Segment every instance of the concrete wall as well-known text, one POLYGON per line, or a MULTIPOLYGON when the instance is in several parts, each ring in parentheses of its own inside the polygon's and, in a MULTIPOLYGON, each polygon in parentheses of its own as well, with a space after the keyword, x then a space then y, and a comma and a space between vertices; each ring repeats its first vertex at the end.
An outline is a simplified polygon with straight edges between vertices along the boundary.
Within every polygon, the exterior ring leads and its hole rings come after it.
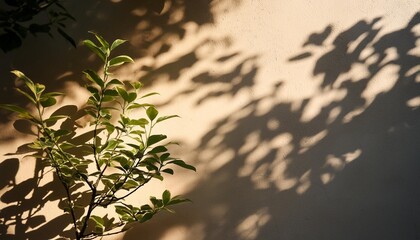
MULTIPOLYGON (((165 188, 192 199, 194 203, 175 207, 176 214, 163 213, 123 234, 107 239, 142 240, 205 240, 228 239, 248 240, 307 239, 420 239, 420 171, 419 128, 420 84, 419 70, 420 2, 412 0, 343 1, 329 0, 310 1, 256 0, 168 0, 161 15, 153 14, 149 1, 77 1, 66 2, 68 9, 78 20, 67 29, 78 40, 88 37, 87 30, 96 30, 108 39, 125 38, 131 43, 121 50, 135 57, 136 63, 121 69, 118 74, 121 79, 141 80, 149 91, 159 91, 161 95, 153 99, 163 113, 182 115, 160 129, 183 145, 175 153, 198 168, 197 173, 180 171, 163 183, 154 183, 130 200, 140 203, 150 194, 160 194, 165 188)), ((41 163, 18 156, 7 156, 31 138, 16 132, 13 127, 13 116, 1 111, 0 159, 1 233, 7 239, 55 239, 70 229, 68 216, 62 214, 56 205, 62 194, 59 184, 50 181, 52 174, 47 172, 41 180, 41 163)), ((80 106, 84 105, 81 71, 85 68, 99 68, 99 63, 83 46, 73 50, 65 41, 41 36, 29 38, 20 49, 1 56, 1 102, 22 102, 12 90, 14 83, 8 70, 18 68, 34 80, 45 83, 50 90, 60 90, 67 93, 61 104, 80 106)))

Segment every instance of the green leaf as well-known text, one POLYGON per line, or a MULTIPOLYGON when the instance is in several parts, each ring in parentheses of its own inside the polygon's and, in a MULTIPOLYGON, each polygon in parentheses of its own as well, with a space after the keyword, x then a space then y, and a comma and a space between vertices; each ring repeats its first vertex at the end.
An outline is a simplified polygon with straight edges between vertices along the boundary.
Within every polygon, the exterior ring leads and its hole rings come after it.
POLYGON ((188 164, 181 160, 173 160, 175 161, 170 161, 169 164, 174 164, 184 168, 187 169, 191 170, 196 171, 196 168, 193 166, 188 164))
POLYGON ((139 184, 137 181, 132 180, 128 180, 122 187, 123 189, 128 190, 133 189, 131 188, 135 188, 140 185, 139 184))
POLYGON ((116 87, 116 89, 119 95, 126 101, 130 100, 129 99, 129 96, 127 92, 124 88, 118 87, 116 87))
POLYGON ((45 98, 41 98, 40 102, 41 104, 44 108, 49 107, 55 105, 57 101, 56 100, 55 98, 51 97, 47 97, 45 98))
POLYGON ((165 135, 160 134, 162 135, 151 135, 147 140, 147 145, 150 146, 167 138, 167 136, 165 135))
POLYGON ((74 148, 77 146, 73 144, 68 142, 64 142, 60 144, 60 147, 64 150, 74 148))
POLYGON ((145 98, 153 95, 158 95, 160 94, 156 92, 152 92, 152 93, 147 94, 141 97, 141 98, 145 98))
POLYGON ((190 199, 180 198, 177 196, 175 196, 175 197, 171 199, 167 205, 171 205, 187 202, 193 202, 190 199))
POLYGON ((95 230, 99 230, 100 232, 104 232, 103 231, 105 228, 104 224, 104 220, 101 217, 93 215, 89 217, 91 218, 89 219, 91 219, 95 222, 96 226, 95 225, 95 230))
POLYGON ((129 62, 133 63, 135 61, 132 58, 126 55, 122 55, 118 56, 114 58, 109 61, 109 67, 112 67, 122 65, 124 63, 129 63, 129 62))
POLYGON ((177 115, 169 115, 171 116, 167 116, 159 117, 156 122, 157 123, 164 121, 168 119, 175 118, 176 117, 180 117, 177 115))
POLYGON ((34 117, 25 109, 15 105, 9 104, 0 104, 0 108, 2 108, 10 111, 15 112, 19 114, 19 117, 26 119, 34 119, 34 117))
POLYGON ((27 98, 33 103, 36 104, 36 102, 34 98, 27 93, 18 88, 16 88, 16 90, 27 98))
POLYGON ((170 155, 170 153, 165 153, 160 156, 160 161, 163 162, 167 160, 168 160, 168 159, 170 155))
POLYGON ((111 52, 113 50, 120 45, 126 42, 126 40, 118 39, 116 39, 112 44, 110 50, 111 48, 111 52))
POLYGON ((102 89, 104 86, 104 82, 97 74, 97 73, 89 69, 85 70, 83 72, 88 79, 94 83, 98 84, 102 89))
POLYGON ((147 212, 149 213, 145 213, 140 220, 141 223, 143 223, 149 220, 153 217, 154 214, 151 212, 147 212))
POLYGON ((148 120, 144 118, 139 118, 141 119, 131 119, 129 122, 130 125, 137 125, 143 127, 149 123, 149 121, 148 120))
POLYGON ((116 213, 120 215, 120 216, 127 215, 131 214, 131 213, 130 209, 125 206, 120 205, 116 205, 115 207, 116 213))
POLYGON ((109 48, 109 44, 103 37, 96 33, 92 31, 90 31, 88 32, 95 35, 95 36, 102 46, 103 47, 107 49, 109 48))
POLYGON ((132 85, 134 89, 139 90, 142 86, 143 88, 143 84, 139 82, 135 81, 137 82, 132 82, 131 85, 132 85))
POLYGON ((167 205, 165 204, 169 203, 170 199, 171 199, 171 195, 170 191, 166 190, 165 190, 162 195, 162 197, 163 205, 167 205))
POLYGON ((90 40, 85 40, 84 39, 83 44, 86 46, 93 52, 97 55, 105 62, 106 58, 106 54, 102 49, 97 46, 90 40))
POLYGON ((151 121, 155 119, 158 114, 158 111, 153 106, 149 107, 146 111, 146 113, 148 117, 151 121))
POLYGON ((166 147, 162 146, 158 146, 154 148, 150 151, 147 153, 153 154, 157 153, 166 152, 168 149, 166 147))
POLYGON ((36 95, 36 90, 34 82, 28 78, 25 74, 17 70, 14 70, 10 72, 14 74, 14 75, 20 79, 22 79, 27 87, 29 88, 34 95, 35 97, 36 95))
POLYGON ((117 79, 113 79, 109 81, 107 81, 105 86, 107 87, 111 85, 124 85, 124 83, 117 79))
POLYGON ((129 109, 133 109, 147 107, 154 106, 151 104, 145 104, 133 103, 127 108, 129 109))
POLYGON ((174 170, 169 168, 165 169, 161 171, 169 174, 172 175, 174 174, 174 170))
POLYGON ((127 102, 131 103, 132 102, 135 100, 136 100, 137 96, 137 93, 135 92, 130 92, 129 94, 128 92, 128 97, 127 102))

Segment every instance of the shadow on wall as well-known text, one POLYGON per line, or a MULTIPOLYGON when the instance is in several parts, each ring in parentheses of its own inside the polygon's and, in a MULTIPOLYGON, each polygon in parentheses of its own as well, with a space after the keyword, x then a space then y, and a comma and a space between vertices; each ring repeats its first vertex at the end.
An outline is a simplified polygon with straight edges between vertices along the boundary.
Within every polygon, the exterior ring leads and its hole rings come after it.
MULTIPOLYGON (((196 158, 206 176, 186 196, 194 200, 195 204, 183 207, 174 215, 163 215, 128 232, 123 239, 133 240, 142 235, 142 240, 175 239, 175 235, 180 234, 182 239, 212 240, 219 239, 253 240, 258 239, 420 239, 420 191, 418 187, 420 180, 420 155, 418 143, 420 136, 420 113, 419 58, 414 51, 418 46, 420 16, 418 12, 404 28, 380 36, 381 18, 360 21, 334 37, 329 37, 333 26, 328 26, 320 33, 311 34, 302 47, 302 52, 290 58, 289 64, 297 64, 301 61, 315 61, 313 75, 322 77, 318 95, 300 102, 279 102, 277 95, 282 86, 282 82, 272 89, 272 93, 252 100, 217 123, 202 139, 196 151, 196 158), (331 49, 319 56, 313 52, 321 45, 327 45, 331 49), (324 39, 334 38, 331 45, 324 39), (319 109, 316 113, 308 114, 314 109, 319 109), (221 157, 229 161, 220 163, 221 157), (326 95, 329 100, 321 101, 326 95)), ((218 84, 220 77, 205 73, 196 77, 193 83, 218 84)), ((209 95, 214 97, 235 92, 234 87, 227 91, 209 95)), ((187 89, 181 94, 188 94, 191 89, 187 89)), ((251 81, 255 73, 246 81, 251 81)))
MULTIPOLYGON (((88 31, 94 31, 100 33, 106 39, 110 40, 120 38, 129 40, 130 45, 123 46, 116 52, 129 53, 133 58, 148 57, 155 58, 168 51, 178 42, 184 38, 187 28, 198 30, 202 26, 213 23, 213 14, 210 7, 215 4, 223 4, 224 0, 215 2, 206 0, 189 1, 185 0, 175 1, 165 0, 143 0, 135 1, 123 0, 119 1, 109 0, 76 0, 63 2, 63 4, 76 20, 74 24, 66 28, 67 33, 72 36, 79 45, 76 50, 67 43, 61 39, 53 39, 46 35, 41 34, 36 37, 28 35, 23 46, 6 54, 1 51, 0 56, 0 103, 6 103, 11 99, 24 105, 29 103, 13 90, 15 85, 11 70, 19 69, 32 79, 47 86, 49 91, 62 91, 69 87, 68 83, 85 84, 82 77, 82 71, 87 68, 97 69, 101 67, 98 59, 79 43, 84 39, 90 38, 88 31), (165 4, 160 14, 155 13, 161 8, 160 4, 165 4)), ((8 121, 9 113, 0 109, 0 124, 8 121)), ((239 4, 241 0, 237 0, 225 7, 233 7, 239 4)), ((173 72, 177 69, 168 69, 173 72)))
MULTIPOLYGON (((192 1, 167 1, 162 13, 158 15, 149 9, 156 2, 147 0, 141 1, 105 1, 74 1, 66 3, 69 10, 77 20, 76 25, 69 27, 68 32, 76 39, 80 40, 86 38, 86 31, 93 30, 100 33, 107 39, 123 38, 130 40, 131 46, 120 51, 129 53, 135 58, 151 56, 155 58, 170 50, 175 43, 185 37, 185 30, 187 26, 194 25, 197 31, 203 25, 212 23, 211 1, 204 0, 192 1)), ((46 217, 39 213, 46 205, 64 198, 65 193, 57 180, 40 186, 44 174, 42 162, 36 161, 33 175, 22 182, 17 181, 17 174, 25 159, 9 158, 1 161, 0 166, 1 177, 0 179, 1 203, 7 206, 0 211, 0 235, 9 239, 48 239, 72 236, 71 230, 64 231, 70 224, 70 216, 64 214, 46 222, 46 217)), ((74 82, 81 85, 85 84, 81 77, 81 71, 90 66, 99 67, 97 59, 93 59, 86 49, 75 51, 67 46, 65 42, 52 42, 42 36, 35 38, 28 37, 26 41, 32 44, 25 44, 20 48, 7 54, 2 53, 1 60, 0 103, 8 103, 12 98, 15 104, 27 105, 25 100, 12 91, 15 83, 11 81, 8 72, 14 69, 18 69, 24 72, 35 81, 45 84, 48 91, 59 91, 66 90, 67 83, 74 82)), ((186 65, 185 58, 181 58, 160 70, 171 75, 169 80, 174 80, 179 76, 176 71, 194 64, 200 60, 194 50, 190 53, 186 53, 187 58, 194 55, 186 65)), ((0 115, 1 122, 5 124, 11 122, 9 113, 1 110, 0 115)), ((159 78, 158 70, 154 69, 155 74, 147 75, 146 83, 150 85, 153 79, 159 78)), ((64 106, 69 114, 78 115, 78 106, 64 106)), ((16 139, 12 136, 0 136, 3 143, 16 139)), ((16 127, 26 134, 28 129, 24 127, 16 127)), ((25 149, 20 148, 16 153, 23 154, 25 149)), ((234 1, 237 5, 240 1, 234 1)))

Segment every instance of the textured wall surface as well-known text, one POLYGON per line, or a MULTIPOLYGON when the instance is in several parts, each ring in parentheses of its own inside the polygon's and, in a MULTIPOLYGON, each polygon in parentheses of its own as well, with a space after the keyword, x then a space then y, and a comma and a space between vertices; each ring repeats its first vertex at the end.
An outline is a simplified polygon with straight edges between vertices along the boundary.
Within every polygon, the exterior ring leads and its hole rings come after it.
MULTIPOLYGON (((131 42, 122 50, 135 58, 136 63, 120 69, 118 75, 122 79, 141 80, 147 87, 147 91, 157 91, 161 94, 152 100, 164 113, 182 116, 159 128, 181 144, 175 154, 198 168, 196 173, 180 171, 163 183, 156 182, 130 199, 135 202, 147 201, 149 194, 159 195, 165 188, 192 199, 194 203, 175 207, 176 214, 163 213, 123 234, 106 239, 141 240, 231 240, 383 239, 420 239, 420 81, 419 70, 420 2, 413 0, 396 1, 278 0, 167 0, 161 15, 154 14, 148 1, 118 0, 110 1, 66 1, 67 8, 77 20, 68 27, 69 32, 77 41, 88 37, 87 30, 95 30, 108 39, 123 38, 131 42)), ((55 206, 62 195, 59 184, 51 182, 52 174, 47 172, 42 179, 41 164, 33 159, 7 155, 32 138, 17 132, 13 126, 14 116, 2 111, 0 142, 0 233, 8 239, 53 239, 69 229, 69 217, 55 206)), ((19 69, 36 81, 46 84, 48 89, 67 93, 60 104, 82 107, 85 95, 81 71, 85 68, 99 68, 99 61, 81 46, 75 49, 57 37, 53 40, 42 35, 35 38, 30 35, 21 48, 6 54, 0 52, 0 102, 23 102, 13 90, 14 82, 9 70, 19 69)))

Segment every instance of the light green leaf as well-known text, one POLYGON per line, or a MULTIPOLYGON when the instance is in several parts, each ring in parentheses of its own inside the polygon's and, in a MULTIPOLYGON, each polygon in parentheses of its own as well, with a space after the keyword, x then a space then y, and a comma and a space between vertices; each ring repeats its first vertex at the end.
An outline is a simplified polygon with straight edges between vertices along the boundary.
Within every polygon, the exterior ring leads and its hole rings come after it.
POLYGON ((131 63, 129 62, 133 63, 135 61, 132 58, 126 55, 122 55, 118 56, 114 58, 109 61, 109 67, 112 67, 122 65, 124 63, 131 63))
POLYGON ((147 94, 141 97, 141 98, 145 98, 153 95, 158 95, 160 94, 156 92, 152 92, 152 93, 147 94))
POLYGON ((113 50, 120 45, 126 42, 126 40, 118 39, 117 39, 112 43, 111 47, 111 51, 113 50))
POLYGON ((91 40, 85 40, 84 39, 83 44, 86 46, 93 52, 97 55, 105 62, 106 57, 106 53, 100 48, 94 44, 91 40))
POLYGON ((104 225, 104 221, 101 217, 93 215, 89 217, 91 218, 89 219, 92 219, 95 223, 96 224, 95 229, 99 230, 102 229, 102 231, 101 231, 102 233, 105 227, 104 225))
POLYGON ((10 72, 14 74, 14 75, 20 79, 24 80, 24 82, 34 95, 35 97, 36 93, 36 90, 34 82, 28 78, 25 74, 17 70, 14 70, 10 72))
POLYGON ((131 119, 129 122, 130 125, 137 125, 143 127, 149 123, 149 121, 148 120, 144 118, 139 118, 141 119, 131 119))
POLYGON ((95 36, 102 46, 103 47, 107 49, 109 48, 109 44, 103 37, 96 33, 92 31, 90 31, 88 32, 95 35, 95 36))
POLYGON ((159 117, 156 122, 157 123, 167 120, 167 119, 179 117, 178 115, 169 115, 171 116, 167 116, 159 117))

